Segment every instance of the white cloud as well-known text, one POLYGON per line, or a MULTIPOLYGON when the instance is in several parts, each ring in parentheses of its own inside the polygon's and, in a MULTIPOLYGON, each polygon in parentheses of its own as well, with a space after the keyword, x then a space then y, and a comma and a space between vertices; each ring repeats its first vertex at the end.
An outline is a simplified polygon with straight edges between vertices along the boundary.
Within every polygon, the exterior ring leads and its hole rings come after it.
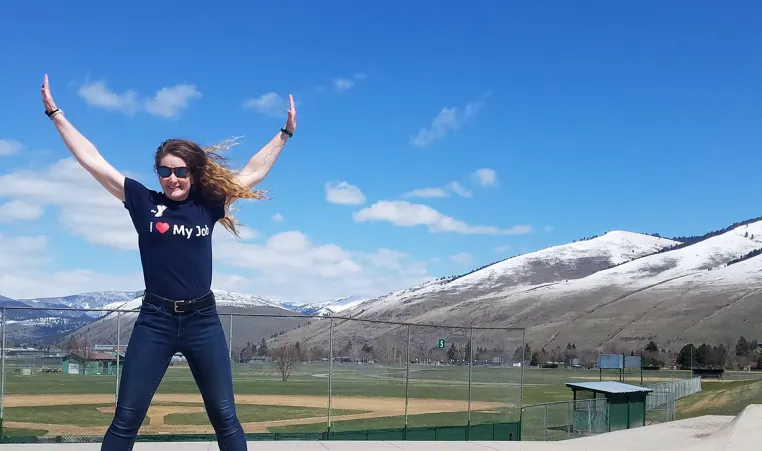
POLYGON ((32 298, 65 296, 79 293, 95 291, 134 291, 141 290, 144 285, 142 273, 138 272, 122 275, 109 274, 86 269, 80 269, 60 271, 52 271, 41 269, 23 270, 15 269, 11 271, 0 274, 0 284, 3 288, 3 295, 12 298, 32 298))
POLYGON ((121 202, 109 193, 71 157, 59 161, 47 168, 38 171, 26 170, 0 175, 0 198, 8 198, 12 201, 41 206, 54 206, 59 208, 58 220, 63 230, 90 243, 118 249, 129 250, 137 249, 137 234, 134 229, 128 213, 121 202))
POLYGON ((258 295, 288 299, 316 300, 348 295, 372 296, 414 285, 428 280, 425 264, 415 260, 403 253, 388 249, 381 249, 372 254, 348 251, 335 244, 315 244, 301 231, 288 231, 273 235, 262 244, 245 243, 239 240, 221 239, 215 245, 215 258, 233 269, 248 271, 251 275, 245 278, 226 273, 215 280, 218 288, 248 291, 258 295))
POLYGON ((405 193, 402 197, 438 198, 449 197, 453 193, 466 198, 470 198, 473 196, 473 192, 463 186, 460 182, 452 181, 441 187, 416 189, 405 193))
POLYGON ((379 201, 372 205, 354 213, 353 217, 356 222, 383 221, 389 222, 396 226, 406 227, 427 226, 430 232, 435 233, 452 232, 466 234, 513 235, 531 233, 532 227, 528 225, 518 225, 508 229, 502 229, 492 226, 476 226, 470 225, 465 222, 446 215, 426 205, 420 204, 414 204, 404 201, 379 201))
POLYGON ((280 213, 276 213, 276 214, 272 216, 272 221, 276 223, 280 223, 284 222, 285 219, 284 218, 280 213))
POLYGON ((458 264, 466 265, 467 264, 473 264, 475 260, 472 254, 465 252, 461 252, 450 256, 450 260, 458 264))
POLYGON ((88 105, 110 111, 120 112, 130 117, 141 110, 153 115, 168 118, 173 118, 178 116, 180 112, 188 108, 190 100, 200 98, 201 94, 195 85, 189 84, 180 84, 162 88, 151 98, 141 98, 135 90, 128 90, 120 94, 112 90, 107 86, 105 81, 97 81, 86 83, 79 87, 78 94, 88 105))
POLYGON ((413 190, 407 193, 403 194, 403 197, 411 197, 430 198, 434 198, 449 197, 450 193, 441 188, 425 188, 413 190))
MULTIPOLYGON (((315 243, 303 232, 292 230, 264 238, 254 229, 244 226, 240 230, 241 237, 237 238, 221 227, 216 227, 213 235, 215 262, 214 287, 225 289, 233 289, 263 296, 300 300, 323 300, 347 295, 372 296, 416 285, 430 279, 425 263, 397 250, 388 249, 366 252, 348 250, 334 243, 315 243)), ((26 170, 0 175, 0 198, 13 210, 28 204, 51 209, 57 230, 107 248, 130 251, 137 251, 137 237, 126 209, 70 157, 39 170, 26 170)), ((100 273, 103 262, 94 262, 88 267, 61 271, 57 261, 67 256, 53 253, 51 238, 46 236, 12 237, 0 235, 0 285, 3 295, 11 297, 57 296, 96 290, 140 290, 144 286, 139 266, 121 274, 100 273)))
POLYGON ((469 198, 473 196, 472 192, 463 187, 459 182, 454 181, 449 184, 449 188, 454 192, 462 197, 466 197, 469 198))
POLYGON ((146 101, 145 106, 147 112, 154 115, 169 118, 177 117, 180 112, 188 108, 191 100, 200 98, 201 94, 195 85, 187 84, 181 84, 170 87, 166 87, 158 91, 152 99, 146 101))
POLYGON ((365 197, 361 191, 357 186, 352 185, 345 181, 339 182, 332 181, 325 184, 326 200, 331 203, 345 205, 359 205, 365 203, 365 197))
MULTIPOLYGON (((0 247, 3 251, 0 254, 0 274, 37 267, 50 261, 50 257, 47 251, 49 240, 48 236, 9 236, 0 234, 0 247)), ((4 285, 0 284, 3 289, 2 295, 5 291, 4 285)))
POLYGON ((334 90, 341 92, 349 90, 355 86, 356 81, 363 80, 367 78, 367 74, 359 72, 353 74, 351 78, 344 77, 340 77, 334 78, 333 83, 334 90))
POLYGON ((0 139, 0 156, 10 156, 19 153, 24 146, 19 142, 14 140, 4 139, 0 139))
POLYGON ((285 116, 288 109, 288 102, 281 96, 274 92, 269 92, 258 97, 245 100, 244 105, 245 107, 266 115, 278 117, 281 116, 285 116))
POLYGON ((543 230, 548 233, 553 231, 555 227, 547 225, 545 226, 544 226, 543 230))
POLYGON ((354 81, 344 78, 337 78, 333 80, 334 88, 334 89, 338 91, 345 91, 351 89, 354 85, 354 81))
POLYGON ((464 187, 459 182, 453 181, 440 188, 428 188, 416 189, 406 193, 402 197, 436 198, 449 197, 452 192, 462 197, 470 198, 473 194, 472 192, 464 187))
POLYGON ((55 261, 50 248, 50 238, 46 236, 5 236, 0 233, 0 249, 4 249, 0 256, 0 295, 12 298, 28 298, 67 295, 89 291, 110 290, 139 290, 143 283, 142 275, 138 272, 125 275, 106 274, 86 269, 59 271, 50 270, 48 266, 55 261))
POLYGON ((129 90, 121 94, 111 91, 106 85, 105 81, 97 81, 82 85, 78 90, 78 95, 85 100, 88 105, 104 109, 110 111, 118 111, 130 116, 139 110, 141 104, 135 91, 129 90))
POLYGON ((478 184, 483 187, 495 186, 497 183, 497 178, 496 171, 492 169, 488 168, 483 168, 474 172, 473 175, 477 181, 478 184))
POLYGON ((465 122, 476 114, 484 105, 484 101, 476 101, 468 103, 463 109, 456 107, 444 107, 433 120, 429 129, 421 128, 417 134, 409 140, 412 146, 419 147, 424 147, 454 131, 460 129, 465 122))
POLYGON ((14 200, 0 205, 0 223, 5 222, 26 221, 30 221, 38 219, 43 215, 44 211, 41 206, 18 200, 14 200))
POLYGON ((509 245, 502 245, 494 248, 493 251, 497 253, 502 253, 507 251, 511 249, 511 246, 509 245))

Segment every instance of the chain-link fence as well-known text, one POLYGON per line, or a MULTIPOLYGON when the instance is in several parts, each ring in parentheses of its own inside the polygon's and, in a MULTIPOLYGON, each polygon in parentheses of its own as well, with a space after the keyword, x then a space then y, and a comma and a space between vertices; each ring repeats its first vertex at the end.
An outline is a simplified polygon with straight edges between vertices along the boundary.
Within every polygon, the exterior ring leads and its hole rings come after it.
MULTIPOLYGON (((518 440, 520 408, 523 402, 525 349, 523 328, 443 326, 332 316, 285 314, 278 306, 260 305, 257 314, 247 313, 247 308, 220 304, 218 310, 232 372, 237 414, 249 439, 376 439, 425 439, 518 440)), ((122 380, 124 358, 138 314, 134 301, 118 309, 46 309, 2 307, 2 347, 0 351, 0 437, 7 442, 59 441, 68 442, 100 441, 114 415, 121 384, 131 382, 122 380)), ((141 426, 139 440, 208 440, 214 432, 206 413, 204 403, 191 366, 212 365, 201 357, 193 360, 191 350, 173 355, 141 426)))
POLYGON ((522 441, 549 441, 562 440, 605 432, 607 428, 608 406, 605 399, 589 399, 544 403, 523 406, 521 415, 522 441))
POLYGON ((702 381, 700 377, 693 377, 695 378, 666 382, 650 385, 647 387, 653 390, 646 399, 647 417, 648 424, 674 421, 676 418, 676 401, 682 398, 702 391, 702 381))
POLYGON ((639 403, 628 407, 624 413, 611 411, 611 406, 605 398, 588 399, 534 404, 523 406, 521 418, 522 440, 549 441, 565 439, 608 432, 611 428, 613 415, 617 427, 622 427, 623 418, 615 417, 626 417, 625 423, 640 422, 643 418, 643 410, 645 410, 645 424, 668 422, 676 420, 676 401, 689 395, 701 392, 701 378, 694 378, 660 383, 647 386, 651 391, 646 395, 645 404, 639 403))
POLYGON ((669 392, 674 393, 675 401, 685 397, 702 391, 702 379, 699 377, 694 377, 692 378, 647 385, 647 387, 657 392, 669 392))

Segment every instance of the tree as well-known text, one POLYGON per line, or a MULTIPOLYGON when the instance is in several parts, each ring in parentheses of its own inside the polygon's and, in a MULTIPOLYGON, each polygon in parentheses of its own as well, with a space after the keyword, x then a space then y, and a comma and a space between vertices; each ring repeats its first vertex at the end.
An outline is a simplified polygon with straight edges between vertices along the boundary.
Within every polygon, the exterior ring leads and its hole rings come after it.
POLYGON ((676 364, 684 368, 691 368, 694 363, 696 350, 695 346, 691 343, 690 343, 682 347, 677 357, 676 364))
POLYGON ((257 346, 248 341, 246 345, 240 352, 240 357, 239 355, 240 362, 248 362, 251 358, 255 356, 257 352, 257 346))
POLYGON ((466 344, 464 351, 464 358, 468 361, 470 362, 471 360, 471 343, 469 340, 466 344))
POLYGON ((78 339, 71 335, 64 345, 64 348, 71 357, 79 363, 81 369, 79 374, 86 375, 86 369, 92 362, 92 358, 94 354, 94 351, 90 343, 86 338, 82 337, 78 339))
POLYGON ((259 347, 257 351, 257 355, 260 356, 266 356, 269 354, 269 350, 267 346, 266 342, 264 338, 262 338, 259 347))
POLYGON ((654 341, 650 341, 645 347, 644 350, 647 352, 658 352, 659 350, 657 345, 654 341))
POLYGON ((287 381, 292 371, 294 364, 299 360, 299 351, 295 345, 287 344, 272 351, 271 355, 276 366, 280 372, 282 377, 282 381, 287 381))
POLYGON ((453 342, 447 352, 447 356, 449 361, 453 361, 457 360, 457 348, 456 348, 454 343, 453 342))

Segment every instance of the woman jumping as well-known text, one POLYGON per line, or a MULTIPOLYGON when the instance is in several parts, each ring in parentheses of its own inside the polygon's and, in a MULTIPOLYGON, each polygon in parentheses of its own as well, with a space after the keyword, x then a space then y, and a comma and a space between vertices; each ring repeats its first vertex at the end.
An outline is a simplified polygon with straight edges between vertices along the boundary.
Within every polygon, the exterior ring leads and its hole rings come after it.
POLYGON ((215 151, 219 148, 203 149, 194 142, 172 138, 158 145, 153 164, 163 191, 157 192, 120 173, 103 158, 94 145, 75 129, 53 102, 46 74, 41 91, 45 112, 55 126, 72 155, 102 186, 123 203, 137 232, 145 286, 145 293, 125 354, 115 414, 102 442, 101 451, 131 451, 152 399, 175 353, 181 352, 186 359, 200 392, 221 451, 243 451, 247 449, 245 435, 236 413, 230 359, 224 332, 216 308, 215 296, 211 290, 212 270, 212 231, 219 220, 227 230, 237 235, 236 221, 229 211, 231 203, 240 198, 264 198, 261 193, 253 189, 269 172, 287 141, 295 132, 296 116, 293 97, 289 96, 290 106, 285 127, 237 173, 220 164, 223 160, 215 151))

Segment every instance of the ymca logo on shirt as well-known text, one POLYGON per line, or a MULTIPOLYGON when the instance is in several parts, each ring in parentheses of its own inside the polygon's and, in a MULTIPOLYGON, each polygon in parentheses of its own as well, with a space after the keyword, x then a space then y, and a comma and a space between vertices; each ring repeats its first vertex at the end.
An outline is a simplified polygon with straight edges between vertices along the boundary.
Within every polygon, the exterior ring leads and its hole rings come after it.
POLYGON ((154 217, 161 217, 166 209, 167 207, 164 205, 157 205, 157 210, 151 210, 151 213, 154 213, 154 217))

